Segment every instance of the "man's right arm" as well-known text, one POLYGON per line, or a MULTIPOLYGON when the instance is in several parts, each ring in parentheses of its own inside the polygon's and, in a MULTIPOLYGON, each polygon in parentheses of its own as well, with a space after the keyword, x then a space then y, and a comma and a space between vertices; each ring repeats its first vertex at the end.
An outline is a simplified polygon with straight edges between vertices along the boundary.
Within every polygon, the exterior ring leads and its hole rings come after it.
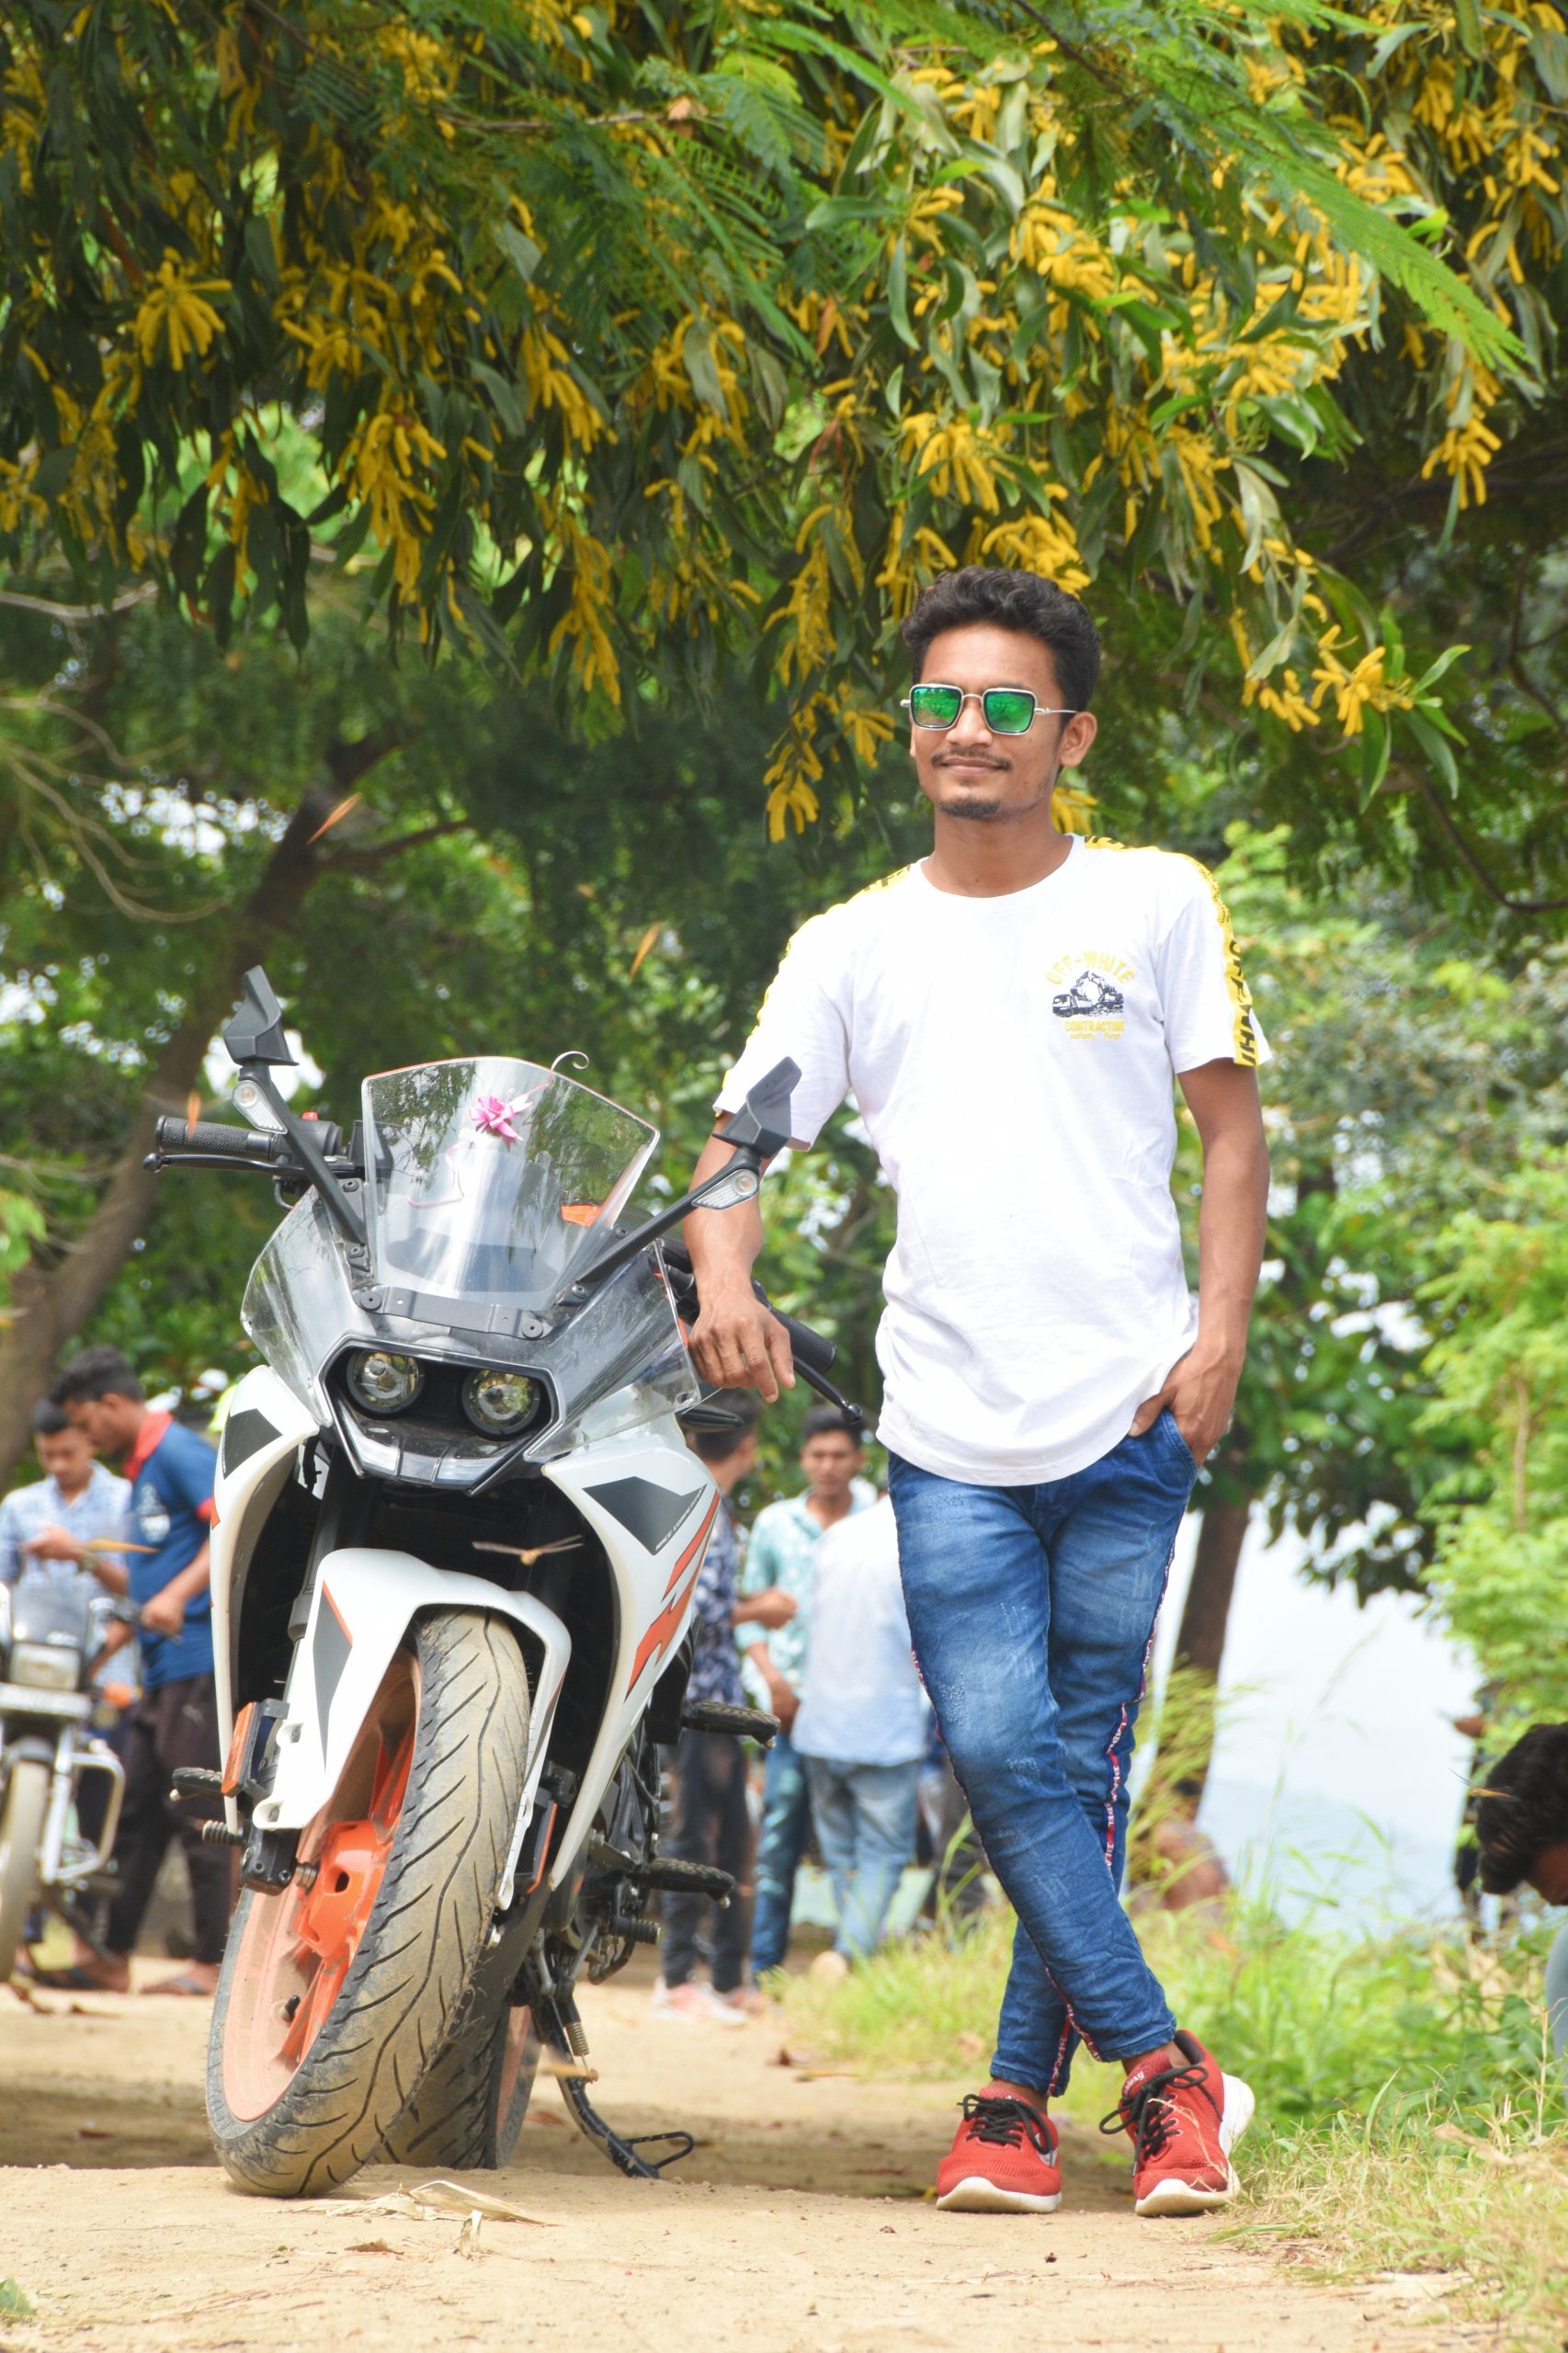
MULTIPOLYGON (((696 1210, 685 1222, 684 1235, 697 1281, 699 1313, 690 1336, 690 1350, 699 1373, 713 1386, 756 1387, 767 1402, 777 1402, 780 1388, 794 1387, 792 1355, 787 1331, 754 1294, 751 1272, 764 1243, 761 1213, 756 1198, 726 1211, 696 1210)), ((733 1146, 712 1135, 700 1154, 691 1181, 695 1187, 725 1166, 733 1156, 733 1146)))

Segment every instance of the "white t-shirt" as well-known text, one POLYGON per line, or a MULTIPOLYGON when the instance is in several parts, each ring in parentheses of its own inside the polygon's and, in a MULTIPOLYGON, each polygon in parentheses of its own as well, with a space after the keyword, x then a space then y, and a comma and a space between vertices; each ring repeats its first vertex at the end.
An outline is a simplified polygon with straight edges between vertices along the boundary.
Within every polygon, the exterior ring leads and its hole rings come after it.
POLYGON ((814 1553, 812 1610, 800 1707, 790 1732, 791 1744, 801 1754, 845 1764, 892 1765, 914 1761, 924 1755, 928 1740, 928 1705, 915 1668, 901 1585, 896 1528, 891 1500, 886 1499, 830 1527, 822 1536, 814 1553))
POLYGON ((977 898, 937 891, 918 863, 808 922, 794 937, 717 1107, 737 1109, 747 1088, 787 1055, 802 1072, 793 1097, 793 1140, 806 1147, 851 1091, 898 1199, 897 1242, 886 1269, 878 1349, 885 1387, 879 1437, 917 1467, 972 1484, 1025 1484, 1062 1478, 1098 1460, 1124 1438, 1138 1403, 1157 1390, 1197 1329, 1169 1182, 1176 1139, 1172 1074, 1220 1059, 1253 1066, 1269 1054, 1254 1019, 1226 911, 1211 874, 1183 855, 1079 838, 1050 877, 1013 894, 977 898))

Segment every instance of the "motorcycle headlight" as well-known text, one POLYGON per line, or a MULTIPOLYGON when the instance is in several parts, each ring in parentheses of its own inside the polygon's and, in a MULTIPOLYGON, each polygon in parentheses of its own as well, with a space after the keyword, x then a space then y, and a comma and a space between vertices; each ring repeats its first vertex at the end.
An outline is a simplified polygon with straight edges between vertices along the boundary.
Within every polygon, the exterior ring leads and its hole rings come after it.
POLYGON ((424 1385, 423 1370, 415 1360, 406 1356, 383 1350, 355 1351, 347 1359, 345 1377, 351 1397, 363 1408, 373 1415, 393 1415, 405 1409, 416 1400, 424 1385))
POLYGON ((15 1685, 58 1690, 74 1690, 78 1680, 81 1663, 80 1652, 71 1643, 53 1644, 23 1641, 14 1643, 8 1664, 8 1679, 15 1685))
POLYGON ((476 1427, 489 1436, 505 1437, 517 1433, 533 1415, 539 1396, 539 1385, 527 1375, 514 1371, 488 1369, 471 1374, 462 1386, 462 1403, 466 1414, 476 1427))

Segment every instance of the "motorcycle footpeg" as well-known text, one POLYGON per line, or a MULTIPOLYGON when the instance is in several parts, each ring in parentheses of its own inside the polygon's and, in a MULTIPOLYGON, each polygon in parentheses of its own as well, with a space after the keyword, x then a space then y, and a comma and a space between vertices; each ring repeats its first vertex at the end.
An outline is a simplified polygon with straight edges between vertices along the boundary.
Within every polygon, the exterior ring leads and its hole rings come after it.
POLYGON ((760 1710, 714 1701, 695 1701, 684 1709, 682 1726, 694 1731, 753 1739, 765 1749, 772 1746, 781 1728, 778 1719, 760 1710))
POLYGON ((724 1905, 735 1895, 737 1882, 732 1875, 717 1869, 671 1858, 654 1859, 639 1867, 636 1876, 644 1887, 666 1893, 706 1896, 724 1905))
POLYGON ((222 1776, 216 1768, 176 1768, 172 1774, 172 1797, 176 1802, 206 1797, 216 1797, 222 1793, 222 1776))

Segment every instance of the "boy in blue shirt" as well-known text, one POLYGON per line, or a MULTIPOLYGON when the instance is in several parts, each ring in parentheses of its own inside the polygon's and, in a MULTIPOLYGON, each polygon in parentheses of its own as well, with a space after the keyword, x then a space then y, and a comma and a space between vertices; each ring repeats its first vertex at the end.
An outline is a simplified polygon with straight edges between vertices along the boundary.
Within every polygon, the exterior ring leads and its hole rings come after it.
POLYGON ((99 1569, 104 1580, 140 1605, 143 1690, 126 1719, 126 1787, 114 1857, 119 1882, 105 1931, 109 1960, 88 1954, 68 1970, 40 1974, 40 1982, 121 1992, 130 1988, 130 1960, 171 1835, 180 1837, 190 1875, 195 1928, 194 1957, 179 1972, 146 1991, 201 1995, 214 1992, 231 1910, 233 1870, 229 1851, 201 1842, 202 1807, 168 1802, 173 1774, 179 1768, 220 1766, 210 1620, 209 1542, 216 1456, 205 1438, 148 1406, 141 1382, 117 1349, 97 1346, 80 1352, 57 1377, 50 1394, 98 1451, 121 1455, 131 1491, 126 1538, 134 1546, 124 1572, 99 1569))

